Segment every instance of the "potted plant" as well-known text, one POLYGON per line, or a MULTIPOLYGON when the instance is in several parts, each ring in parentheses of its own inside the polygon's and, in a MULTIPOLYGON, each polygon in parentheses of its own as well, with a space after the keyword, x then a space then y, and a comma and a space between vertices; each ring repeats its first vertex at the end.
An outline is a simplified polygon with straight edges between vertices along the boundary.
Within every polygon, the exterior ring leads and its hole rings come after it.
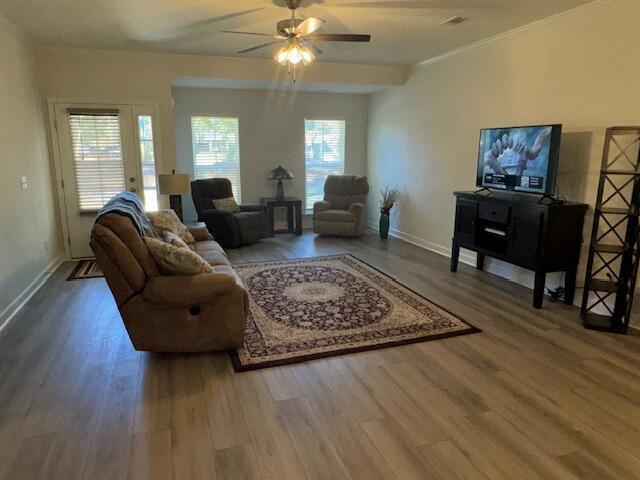
POLYGON ((381 191, 380 210, 380 215, 379 230, 381 239, 387 239, 389 228, 389 221, 390 211, 399 198, 399 189, 393 188, 387 186, 381 191))

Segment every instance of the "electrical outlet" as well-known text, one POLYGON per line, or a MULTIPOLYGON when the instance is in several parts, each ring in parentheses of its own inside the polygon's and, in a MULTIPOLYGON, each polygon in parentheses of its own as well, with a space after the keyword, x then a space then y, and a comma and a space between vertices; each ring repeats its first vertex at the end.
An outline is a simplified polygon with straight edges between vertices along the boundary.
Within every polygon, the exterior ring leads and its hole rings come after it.
POLYGON ((21 189, 23 189, 24 190, 29 188, 28 176, 22 176, 20 180, 21 180, 21 189))

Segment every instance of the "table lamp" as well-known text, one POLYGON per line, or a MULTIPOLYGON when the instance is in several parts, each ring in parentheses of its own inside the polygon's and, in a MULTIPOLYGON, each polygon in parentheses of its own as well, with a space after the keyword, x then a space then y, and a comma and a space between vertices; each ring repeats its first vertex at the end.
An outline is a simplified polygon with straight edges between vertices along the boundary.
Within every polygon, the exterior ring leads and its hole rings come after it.
POLYGON ((292 173, 281 166, 279 166, 268 173, 267 180, 278 180, 276 198, 280 200, 284 199, 284 189, 283 185, 282 180, 290 180, 294 178, 292 173))
POLYGON ((174 169, 171 174, 158 174, 158 181, 159 193, 163 195, 169 195, 170 208, 174 210, 181 221, 183 220, 182 205, 182 195, 190 193, 190 174, 176 174, 174 169))

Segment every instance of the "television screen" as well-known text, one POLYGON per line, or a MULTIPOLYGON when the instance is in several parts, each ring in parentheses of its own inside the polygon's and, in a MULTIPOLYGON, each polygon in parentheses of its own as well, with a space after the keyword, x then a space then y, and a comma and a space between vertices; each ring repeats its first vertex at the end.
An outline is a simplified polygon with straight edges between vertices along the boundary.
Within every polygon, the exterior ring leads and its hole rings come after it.
POLYGON ((481 187, 512 190, 550 195, 554 195, 562 124, 535 126, 483 129, 480 133, 480 139, 477 174, 477 186, 481 187))

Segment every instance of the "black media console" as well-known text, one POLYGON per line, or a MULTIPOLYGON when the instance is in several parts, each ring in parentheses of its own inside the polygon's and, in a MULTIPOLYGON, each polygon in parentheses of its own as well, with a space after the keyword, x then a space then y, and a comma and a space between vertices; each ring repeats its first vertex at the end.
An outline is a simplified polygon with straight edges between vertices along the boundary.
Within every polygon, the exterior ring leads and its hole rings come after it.
POLYGON ((451 263, 451 271, 456 272, 460 247, 477 252, 477 269, 483 270, 485 255, 535 271, 535 281, 533 301, 534 308, 542 308, 546 273, 565 271, 565 303, 572 304, 574 299, 576 277, 582 239, 584 215, 588 205, 569 202, 560 203, 548 198, 543 198, 525 194, 492 192, 456 192, 456 212, 451 263))

